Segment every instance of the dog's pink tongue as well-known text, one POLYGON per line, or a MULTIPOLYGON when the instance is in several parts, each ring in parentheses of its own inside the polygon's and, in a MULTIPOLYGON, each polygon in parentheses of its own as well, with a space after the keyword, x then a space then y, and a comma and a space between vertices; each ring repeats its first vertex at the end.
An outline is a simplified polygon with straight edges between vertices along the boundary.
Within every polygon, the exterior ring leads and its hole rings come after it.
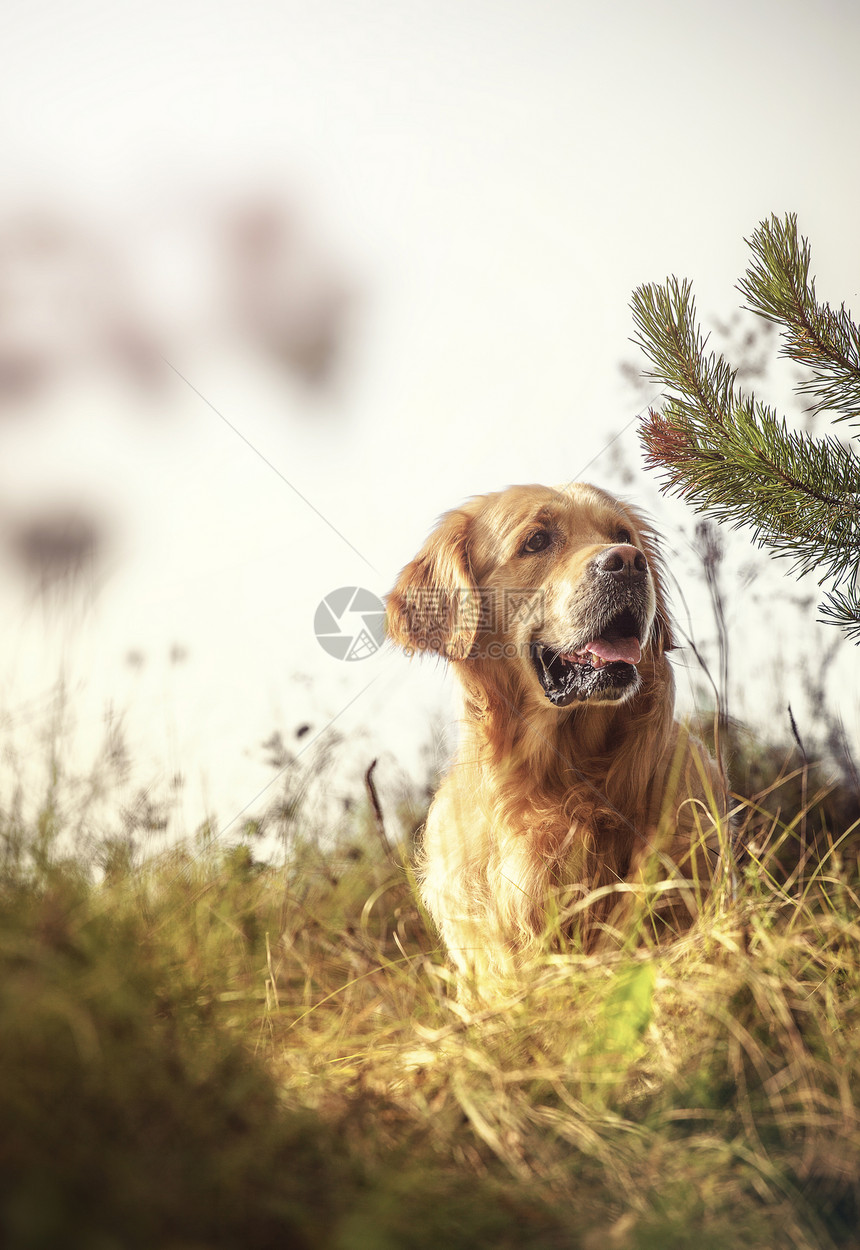
POLYGON ((587 649, 606 662, 621 661, 635 665, 641 661, 641 649, 638 639, 635 637, 619 638, 611 641, 599 638, 587 644, 587 649))

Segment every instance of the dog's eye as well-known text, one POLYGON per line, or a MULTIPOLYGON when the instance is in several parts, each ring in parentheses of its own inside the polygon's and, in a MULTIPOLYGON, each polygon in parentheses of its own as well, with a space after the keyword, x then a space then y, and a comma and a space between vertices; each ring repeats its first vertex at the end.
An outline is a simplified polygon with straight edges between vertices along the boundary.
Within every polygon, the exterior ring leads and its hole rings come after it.
POLYGON ((551 534, 545 530, 537 530, 529 536, 522 548, 520 554, 532 554, 541 552, 550 546, 552 539, 551 534))
POLYGON ((616 532, 615 539, 618 544, 631 544, 632 538, 630 531, 627 529, 622 527, 616 532))

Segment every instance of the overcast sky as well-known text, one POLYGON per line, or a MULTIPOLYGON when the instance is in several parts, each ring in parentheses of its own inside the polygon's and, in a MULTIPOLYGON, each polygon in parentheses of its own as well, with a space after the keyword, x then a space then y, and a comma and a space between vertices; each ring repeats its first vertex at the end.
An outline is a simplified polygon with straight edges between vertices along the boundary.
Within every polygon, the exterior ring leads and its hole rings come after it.
MULTIPOLYGON (((0 56, 0 113, 7 192, 22 205, 37 199, 121 234, 143 270, 151 264, 143 243, 154 213, 183 220, 157 293, 167 304, 200 204, 254 186, 285 195, 351 283, 355 308, 337 383, 320 396, 275 379, 244 356, 177 333, 174 366, 185 377, 160 402, 164 420, 141 419, 134 399, 105 384, 63 394, 50 423, 0 430, 0 487, 19 501, 44 480, 85 494, 122 522, 110 571, 94 601, 47 614, 10 583, 3 628, 8 666, 3 691, 11 725, 26 725, 48 704, 61 666, 94 741, 106 699, 125 711, 132 742, 155 778, 179 769, 223 820, 254 799, 268 778, 258 745, 273 730, 337 720, 349 735, 364 728, 410 770, 433 713, 449 704, 443 672, 384 653, 357 664, 338 663, 318 648, 312 629, 315 606, 330 589, 356 584, 384 594, 440 513, 470 495, 516 482, 588 479, 615 489, 609 440, 639 476, 622 489, 663 516, 653 479, 641 469, 633 417, 643 401, 624 386, 618 364, 635 358, 628 301, 635 285, 673 273, 694 279, 701 313, 726 318, 741 301, 733 287, 747 263, 744 239, 769 212, 795 211, 811 245, 821 295, 860 305, 860 250, 857 245, 860 8, 846 0, 715 4, 482 0, 196 3, 156 0, 134 8, 105 2, 7 5, 0 56)), ((740 619, 744 644, 732 658, 740 687, 781 668, 780 611, 740 619)), ((840 659, 845 723, 857 734, 854 655, 840 659)), ((680 567, 687 561, 677 508, 664 519, 680 567)))

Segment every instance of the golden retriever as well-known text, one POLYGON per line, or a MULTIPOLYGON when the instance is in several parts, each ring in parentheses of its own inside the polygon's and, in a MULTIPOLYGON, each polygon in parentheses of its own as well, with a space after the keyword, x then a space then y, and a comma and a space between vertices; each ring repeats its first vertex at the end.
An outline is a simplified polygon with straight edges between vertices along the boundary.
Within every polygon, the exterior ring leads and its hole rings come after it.
POLYGON ((478 989, 511 973, 531 955, 559 942, 578 942, 587 951, 619 933, 688 927, 709 888, 724 838, 725 782, 710 754, 674 718, 674 679, 666 653, 674 645, 654 533, 635 510, 599 488, 577 482, 561 489, 522 485, 472 499, 443 517, 419 554, 405 567, 387 601, 388 636, 411 654, 431 652, 448 659, 462 691, 463 719, 459 752, 429 811, 418 863, 422 897, 459 972, 478 989))

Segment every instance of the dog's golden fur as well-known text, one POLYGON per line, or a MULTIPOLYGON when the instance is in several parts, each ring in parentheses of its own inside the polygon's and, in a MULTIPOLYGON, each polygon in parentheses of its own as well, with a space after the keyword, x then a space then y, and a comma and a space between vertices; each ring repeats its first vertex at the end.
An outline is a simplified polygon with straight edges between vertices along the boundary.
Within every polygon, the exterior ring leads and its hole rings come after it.
POLYGON ((388 635, 409 652, 434 652, 447 658, 462 690, 463 720, 459 752, 429 811, 419 865, 422 896, 460 973, 479 983, 506 975, 554 938, 581 941, 587 950, 622 930, 635 913, 672 928, 689 924, 711 880, 719 849, 726 786, 707 750, 674 719, 674 680, 666 652, 674 645, 654 536, 638 512, 600 489, 578 483, 558 490, 526 485, 479 497, 446 514, 417 557, 402 572, 388 599, 388 635))

